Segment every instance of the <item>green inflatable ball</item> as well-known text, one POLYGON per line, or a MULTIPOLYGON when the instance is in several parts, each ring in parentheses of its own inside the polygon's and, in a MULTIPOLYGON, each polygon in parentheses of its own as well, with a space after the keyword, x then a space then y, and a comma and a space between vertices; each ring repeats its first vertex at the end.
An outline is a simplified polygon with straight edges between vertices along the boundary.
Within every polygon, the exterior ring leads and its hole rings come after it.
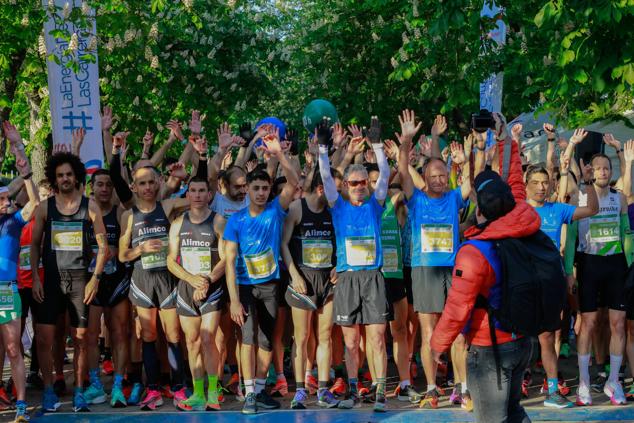
POLYGON ((305 108, 303 116, 303 126, 312 134, 318 122, 324 117, 329 117, 333 125, 339 121, 336 109, 329 101, 322 99, 314 99, 305 108))

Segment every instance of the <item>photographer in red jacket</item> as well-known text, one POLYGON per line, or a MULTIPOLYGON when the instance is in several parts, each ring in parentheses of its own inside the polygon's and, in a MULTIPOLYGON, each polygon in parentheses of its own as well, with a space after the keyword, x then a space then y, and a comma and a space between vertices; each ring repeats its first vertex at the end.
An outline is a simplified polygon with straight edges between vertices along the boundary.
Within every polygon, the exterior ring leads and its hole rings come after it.
MULTIPOLYGON (((467 361, 467 382, 473 399, 476 421, 489 423, 502 422, 531 422, 520 403, 522 376, 532 353, 532 344, 529 338, 517 337, 509 333, 496 329, 496 335, 500 360, 501 384, 497 378, 497 366, 495 361, 486 309, 474 307, 479 294, 487 298, 491 288, 496 282, 496 274, 486 258, 476 246, 466 244, 458 251, 452 277, 452 283, 442 316, 432 335, 431 344, 434 359, 440 362, 440 355, 450 347, 453 341, 461 332, 465 333, 469 349, 467 361)), ((518 144, 511 142, 511 157, 508 176, 508 184, 493 170, 485 170, 475 178, 475 187, 477 194, 476 225, 465 232, 465 238, 477 240, 493 240, 512 237, 525 237, 538 231, 541 223, 539 215, 525 201, 525 195, 518 144)), ((503 162, 505 142, 508 137, 503 116, 495 114, 499 169, 503 162)))

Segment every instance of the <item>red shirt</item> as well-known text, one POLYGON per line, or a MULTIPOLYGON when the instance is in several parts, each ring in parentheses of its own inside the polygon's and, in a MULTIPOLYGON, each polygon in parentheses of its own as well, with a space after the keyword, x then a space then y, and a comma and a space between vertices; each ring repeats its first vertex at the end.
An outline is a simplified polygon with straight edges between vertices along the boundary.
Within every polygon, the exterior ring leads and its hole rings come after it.
MULTIPOLYGON (((20 251, 18 267, 18 275, 17 279, 18 285, 18 289, 27 288, 32 288, 32 272, 30 262, 30 249, 32 237, 32 233, 34 222, 33 217, 22 230, 20 241, 20 251)), ((44 270, 41 259, 38 268, 39 278, 42 283, 44 280, 44 270)))

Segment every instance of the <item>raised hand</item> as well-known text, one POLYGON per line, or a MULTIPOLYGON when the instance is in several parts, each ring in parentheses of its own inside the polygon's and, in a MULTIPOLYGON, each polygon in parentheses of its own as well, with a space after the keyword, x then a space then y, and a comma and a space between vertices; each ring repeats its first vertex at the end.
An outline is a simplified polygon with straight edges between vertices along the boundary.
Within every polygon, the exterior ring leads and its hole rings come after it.
POLYGON ((101 117, 101 123, 102 131, 106 131, 110 130, 113 124, 113 119, 112 110, 109 106, 105 106, 104 105, 103 110, 101 117))
POLYGON ((431 134, 433 138, 437 138, 444 133, 447 129, 447 124, 446 119, 445 117, 441 115, 437 115, 432 126, 431 133, 431 134))
POLYGON ((511 129, 512 137, 518 144, 520 143, 520 139, 521 133, 523 129, 523 125, 520 123, 516 123, 511 129))
POLYGON ((193 110, 191 115, 191 119, 189 125, 189 130, 190 130, 192 134, 198 135, 201 133, 202 129, 202 122, 200 112, 197 110, 193 110))
POLYGON ((353 137, 348 145, 348 147, 347 152, 355 156, 363 152, 364 140, 365 139, 361 136, 359 137, 353 137))
POLYGON ((553 124, 549 123, 544 123, 543 126, 543 128, 546 133, 548 138, 554 138, 555 136, 555 128, 553 124))
POLYGON ((432 140, 428 140, 425 134, 422 134, 419 138, 418 142, 421 154, 426 157, 431 157, 432 153, 432 140))
POLYGON ((4 121, 2 124, 5 136, 9 141, 13 149, 16 145, 17 146, 22 144, 22 139, 19 133, 14 125, 9 121, 4 121))
POLYGON ((142 140, 144 150, 150 151, 154 140, 154 135, 151 131, 147 130, 142 140))
POLYGON ((182 132, 182 124, 175 120, 170 120, 166 125, 166 127, 171 130, 170 131, 171 135, 172 135, 179 140, 183 140, 185 138, 182 132))
POLYGON ((407 141, 411 142, 413 138, 420 129, 422 125, 422 122, 419 122, 416 126, 415 119, 415 115, 414 111, 405 109, 402 113, 402 115, 398 117, 401 128, 401 133, 400 137, 402 141, 407 141))
POLYGON ((171 177, 174 177, 183 180, 187 177, 187 173, 184 164, 180 162, 175 162, 168 166, 168 170, 171 177))
POLYGON ((371 123, 370 127, 367 132, 367 137, 371 144, 381 144, 381 124, 377 116, 373 116, 371 119, 371 123))
POLYGON ((376 155, 372 149, 368 149, 364 151, 364 158, 366 163, 377 163, 376 156, 376 155))
POLYGON ((253 131, 250 123, 249 122, 245 122, 240 125, 239 130, 239 136, 248 141, 252 139, 253 135, 253 131))
POLYGON ((564 153, 561 153, 559 167, 560 173, 564 173, 569 171, 570 166, 570 157, 564 153))
POLYGON ((332 131, 333 145, 335 148, 339 148, 344 144, 347 137, 347 132, 342 126, 340 123, 335 123, 333 126, 332 131))
POLYGON ((565 151, 568 145, 568 141, 563 137, 559 137, 557 141, 557 145, 561 151, 565 151))
POLYGON ((304 150, 305 165, 310 168, 312 168, 314 164, 314 157, 309 150, 304 150))
POLYGON ((194 149, 199 155, 200 156, 205 156, 207 155, 208 147, 206 138, 194 135, 190 135, 189 140, 189 141, 194 149))
POLYGON ((257 160, 249 160, 251 161, 246 162, 245 166, 248 174, 249 173, 252 172, 257 166, 257 160))
POLYGON ((315 126, 315 136, 319 145, 323 145, 327 146, 331 138, 332 131, 330 125, 330 119, 325 117, 315 126))
POLYGON ((398 159, 399 153, 399 146, 392 140, 388 140, 390 139, 384 141, 384 150, 388 158, 395 161, 398 159))
POLYGON ((20 175, 23 176, 27 175, 32 172, 28 161, 26 157, 27 156, 22 155, 18 157, 16 157, 16 167, 20 175))
POLYGON ((607 133, 603 135, 603 140, 605 144, 614 148, 617 152, 620 150, 621 146, 621 142, 614 137, 612 133, 607 133))
POLYGON ((119 132, 114 135, 113 140, 113 148, 117 148, 118 149, 122 147, 126 142, 129 132, 119 132))
POLYGON ((319 145, 317 141, 317 137, 312 137, 307 140, 308 148, 307 150, 310 154, 315 156, 319 154, 319 145))
POLYGON ((592 180, 594 177, 594 171, 591 165, 592 164, 585 164, 583 160, 584 159, 580 159, 580 167, 584 181, 588 182, 592 180))
POLYGON ((469 158, 472 152, 473 148, 473 144, 475 140, 475 138, 471 132, 470 134, 469 134, 463 138, 463 142, 464 150, 467 160, 469 158))
POLYGON ((634 160, 634 140, 630 139, 624 145, 624 154, 625 160, 626 162, 631 164, 634 160))
POLYGON ((265 152, 274 155, 279 155, 283 154, 283 150, 279 138, 279 130, 277 127, 275 133, 271 133, 267 135, 263 138, 263 143, 265 148, 265 152))
POLYGON ((464 164, 466 160, 466 159, 463 146, 459 143, 455 141, 452 141, 450 145, 450 149, 452 160, 455 164, 460 165, 464 164))
POLYGON ((348 128, 347 128, 353 138, 357 137, 361 137, 363 136, 363 132, 361 128, 359 126, 355 125, 349 125, 348 128))
POLYGON ((229 124, 226 122, 222 123, 217 131, 217 135, 220 149, 225 149, 230 148, 233 142, 233 138, 229 124))
POLYGON ((240 148, 246 145, 246 140, 240 136, 234 135, 232 139, 232 142, 233 146, 240 148))
POLYGON ((570 141, 575 146, 581 143, 587 135, 587 130, 586 132, 583 128, 579 128, 574 131, 572 138, 571 136, 570 141))
POLYGON ((71 149, 72 153, 78 156, 85 137, 86 131, 84 128, 77 128, 72 131, 72 140, 71 149))
POLYGON ((495 131, 497 140, 502 140, 506 139, 507 135, 506 119, 502 114, 498 112, 491 113, 495 123, 495 131))

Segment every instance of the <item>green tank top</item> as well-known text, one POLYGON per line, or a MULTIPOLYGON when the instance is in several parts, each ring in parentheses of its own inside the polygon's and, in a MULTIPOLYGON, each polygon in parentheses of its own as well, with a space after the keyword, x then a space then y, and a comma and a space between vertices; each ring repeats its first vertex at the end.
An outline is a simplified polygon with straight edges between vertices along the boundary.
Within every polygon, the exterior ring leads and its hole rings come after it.
POLYGON ((390 278, 403 279, 403 273, 401 237, 401 231, 396 214, 396 210, 391 198, 386 199, 385 209, 382 215, 381 228, 381 238, 383 253, 383 264, 382 271, 385 278, 390 278))

